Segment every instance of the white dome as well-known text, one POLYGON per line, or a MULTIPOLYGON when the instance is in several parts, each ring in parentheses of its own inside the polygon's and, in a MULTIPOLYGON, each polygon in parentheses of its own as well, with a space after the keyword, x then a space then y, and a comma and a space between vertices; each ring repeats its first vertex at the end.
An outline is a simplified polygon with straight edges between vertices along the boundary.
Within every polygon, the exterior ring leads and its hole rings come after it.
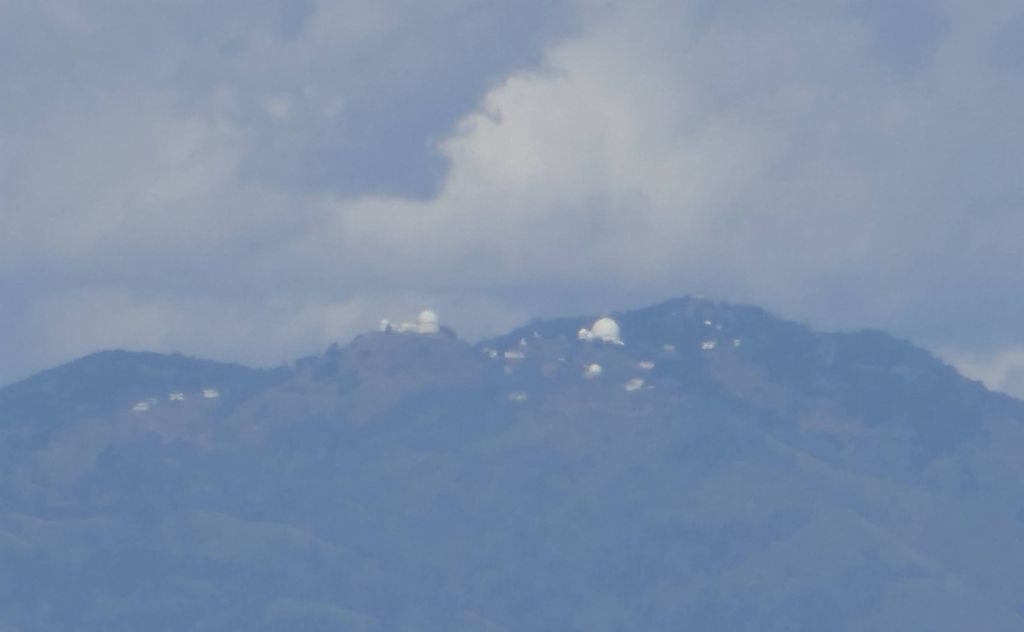
POLYGON ((438 315, 433 310, 427 309, 419 314, 417 318, 417 326, 419 333, 428 334, 438 333, 440 330, 438 315))
POLYGON ((596 321, 590 330, 593 338, 604 342, 621 343, 620 328, 616 321, 608 317, 604 317, 596 321))
POLYGON ((432 309, 427 309, 420 312, 417 318, 417 322, 421 324, 430 323, 438 323, 439 321, 438 315, 432 309))

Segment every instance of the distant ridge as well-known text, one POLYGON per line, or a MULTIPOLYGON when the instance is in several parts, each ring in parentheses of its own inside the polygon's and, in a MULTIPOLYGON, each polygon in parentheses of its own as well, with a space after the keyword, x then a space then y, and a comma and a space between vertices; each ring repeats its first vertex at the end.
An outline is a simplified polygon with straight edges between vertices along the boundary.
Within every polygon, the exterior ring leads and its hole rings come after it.
POLYGON ((367 333, 281 369, 261 370, 174 355, 117 351, 94 354, 0 389, 0 614, 12 629, 138 630, 666 630, 1024 630, 1024 467, 1024 404, 966 379, 927 351, 878 331, 821 334, 757 308, 683 297, 641 309, 535 322, 471 345, 440 325, 367 333))

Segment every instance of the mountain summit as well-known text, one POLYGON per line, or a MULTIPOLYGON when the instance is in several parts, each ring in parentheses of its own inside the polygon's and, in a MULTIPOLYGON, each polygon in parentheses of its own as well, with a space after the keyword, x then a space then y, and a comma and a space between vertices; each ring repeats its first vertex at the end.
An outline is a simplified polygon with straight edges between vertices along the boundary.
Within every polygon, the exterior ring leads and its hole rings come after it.
POLYGON ((685 298, 638 310, 535 323, 471 346, 443 327, 385 328, 280 369, 260 370, 156 353, 98 353, 0 390, 0 630, 364 630, 369 631, 676 630, 1021 630, 1024 618, 1024 404, 968 380, 927 352, 880 332, 820 333, 749 307, 685 298))

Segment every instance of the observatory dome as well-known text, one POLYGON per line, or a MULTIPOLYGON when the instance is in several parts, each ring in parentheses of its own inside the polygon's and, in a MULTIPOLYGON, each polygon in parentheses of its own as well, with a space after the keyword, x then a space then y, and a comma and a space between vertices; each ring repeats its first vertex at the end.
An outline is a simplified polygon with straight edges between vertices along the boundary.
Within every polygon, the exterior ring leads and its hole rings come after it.
POLYGON ((607 317, 603 317, 595 322, 590 330, 593 339, 620 344, 622 343, 620 335, 621 335, 620 328, 616 321, 607 317))
POLYGON ((438 315, 433 310, 427 309, 419 314, 417 318, 417 329, 420 334, 434 334, 439 333, 440 328, 438 315))

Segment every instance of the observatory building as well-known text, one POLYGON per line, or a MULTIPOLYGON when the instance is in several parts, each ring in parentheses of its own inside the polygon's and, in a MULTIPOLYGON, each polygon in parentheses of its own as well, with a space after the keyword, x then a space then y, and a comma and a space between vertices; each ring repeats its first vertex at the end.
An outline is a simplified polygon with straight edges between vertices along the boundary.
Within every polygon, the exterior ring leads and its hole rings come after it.
POLYGON ((634 392, 641 389, 645 384, 645 380, 640 378, 632 378, 624 384, 624 389, 628 392, 634 392))
POLYGON ((407 333, 425 334, 427 335, 440 333, 440 328, 439 319, 437 313, 430 309, 426 309, 417 316, 416 321, 412 323, 404 322, 405 323, 392 324, 386 319, 381 321, 380 330, 384 332, 407 333))
POLYGON ((621 338, 621 332, 618 323, 614 320, 608 317, 602 317, 593 324, 590 329, 583 328, 578 331, 578 339, 582 341, 598 341, 620 345, 624 344, 621 338))

